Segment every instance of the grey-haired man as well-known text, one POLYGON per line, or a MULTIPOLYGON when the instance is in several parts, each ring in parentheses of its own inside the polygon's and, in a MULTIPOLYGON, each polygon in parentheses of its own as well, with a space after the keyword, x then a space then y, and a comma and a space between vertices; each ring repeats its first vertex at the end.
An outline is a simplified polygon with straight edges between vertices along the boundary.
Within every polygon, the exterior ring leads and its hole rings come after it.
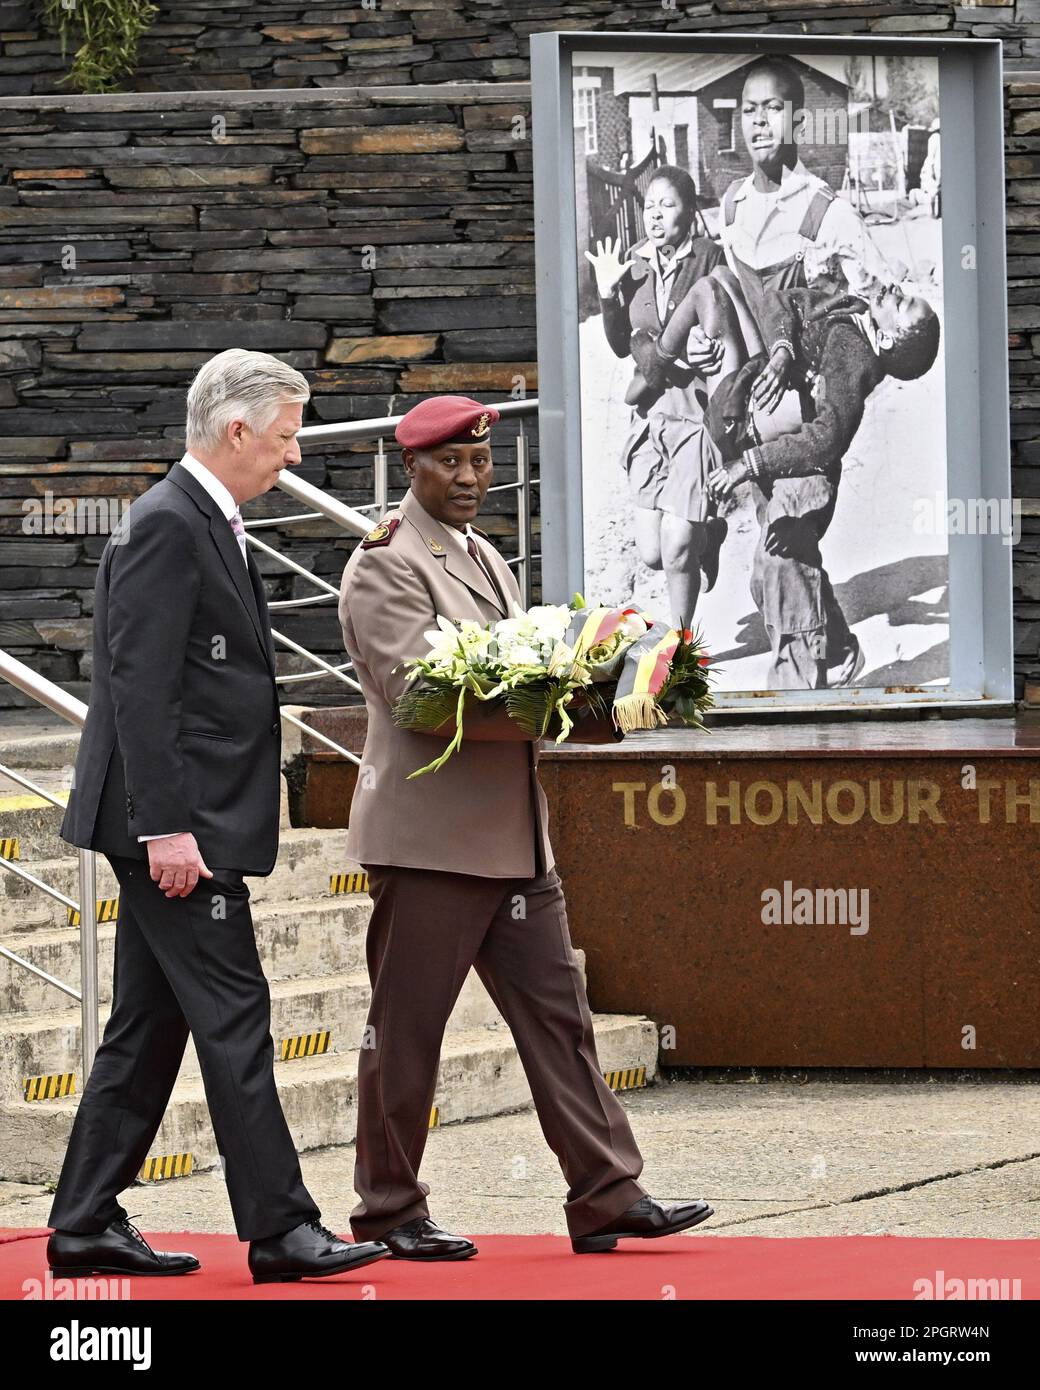
POLYGON ((262 580, 247 551, 239 506, 273 487, 281 470, 301 462, 296 436, 310 389, 302 375, 267 354, 232 350, 202 367, 188 394, 187 453, 164 479, 134 503, 101 557, 96 588, 91 698, 62 836, 74 845, 104 852, 120 885, 112 1011, 79 1107, 50 1216, 49 1266, 62 1274, 182 1275, 200 1267, 193 1255, 152 1251, 116 1199, 136 1176, 156 1135, 192 1033, 239 1238, 250 1243, 248 1263, 256 1283, 346 1272, 390 1254, 382 1243, 349 1244, 326 1229, 307 1189, 274 1084, 269 989, 259 961, 244 875, 269 875, 278 854, 280 723, 271 632, 262 580))

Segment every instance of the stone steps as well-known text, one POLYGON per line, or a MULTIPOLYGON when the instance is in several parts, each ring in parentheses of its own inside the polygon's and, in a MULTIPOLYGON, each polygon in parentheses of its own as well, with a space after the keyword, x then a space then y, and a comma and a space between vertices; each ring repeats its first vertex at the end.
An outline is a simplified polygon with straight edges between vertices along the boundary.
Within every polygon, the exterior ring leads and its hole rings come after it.
MULTIPOLYGON (((21 863, 73 855, 75 851, 58 834, 65 808, 58 808, 7 779, 0 779, 0 839, 14 838, 19 841, 21 863)), ((68 783, 26 773, 31 780, 62 799, 67 798, 68 783)))
POLYGON ((11 733, 0 736, 0 763, 38 781, 33 771, 47 769, 54 771, 70 770, 74 765, 80 734, 71 724, 67 728, 60 725, 52 730, 28 733, 11 733))
MULTIPOLYGON (((278 1058, 282 1039, 329 1031, 328 1052, 275 1063, 276 1080, 294 1138, 301 1150, 350 1143, 355 1131, 357 1063, 369 999, 364 940, 372 906, 367 894, 332 894, 330 875, 359 872, 361 867, 345 858, 345 830, 288 829, 284 793, 279 861, 269 877, 248 879, 258 950, 271 989, 273 1037, 278 1058)), ((79 1002, 0 955, 0 1180, 53 1183, 59 1174, 82 1085, 79 1002), (27 1077, 74 1075, 76 1094, 61 1100, 27 1102, 23 1094, 27 1077)), ((447 1025, 435 1102, 442 1124, 529 1107, 530 1093, 510 1033, 476 975, 471 972, 447 1025)), ((0 943, 75 988, 80 980, 80 930, 67 924, 66 907, 0 867, 0 943)), ((74 900, 79 898, 77 855, 58 835, 63 812, 0 775, 0 840, 19 840, 17 863, 74 900)), ((215 1167, 218 1159, 194 1046, 190 1038, 177 1082, 151 1156, 191 1153, 196 1168, 215 1167)), ((59 729, 0 737, 0 760, 56 795, 69 788, 78 735, 59 729)), ((605 1071, 644 1067, 649 1081, 656 1072, 657 1034, 649 1019, 594 1015, 600 1061, 605 1071)), ((102 1029, 110 1008, 116 923, 98 923, 100 1010, 102 1029)), ((97 856, 97 898, 115 898, 119 888, 104 857, 97 856)))
MULTIPOLYGON (((444 1037, 435 1101, 441 1124, 490 1116, 529 1107, 530 1091, 508 1030, 485 1027, 458 1031, 444 1037)), ((298 1148, 302 1151, 353 1142, 356 1122, 357 1051, 276 1063, 275 1076, 286 1117, 298 1148)), ((75 1113, 75 1099, 9 1104, 0 1105, 0 1178, 28 1183, 53 1182, 58 1175, 75 1113)), ((195 1169, 214 1168, 219 1162, 200 1078, 183 1076, 178 1082, 151 1152, 153 1156, 191 1153, 195 1169)), ((604 1071, 643 1066, 649 1081, 656 1071, 657 1037, 655 1025, 647 1019, 613 1015, 594 1015, 598 1055, 604 1071)))
MULTIPOLYGON (((280 1056, 282 1040, 318 1032, 329 1032, 327 1055, 349 1052, 360 1044, 371 994, 366 970, 310 977, 276 980, 271 983, 272 1027, 276 1057, 280 1056)), ((82 1080, 79 1007, 70 999, 68 1008, 5 1017, 0 1024, 0 1099, 13 1099, 22 1095, 26 1078, 74 1073, 77 1093, 82 1089, 82 1080)), ((484 1027, 504 1028, 504 1022, 475 973, 469 975, 447 1026, 449 1032, 484 1027)), ((180 1077, 200 1075, 193 1042, 189 1037, 180 1077)), ((101 1032, 107 1020, 109 1008, 101 1010, 101 1032)))
MULTIPOLYGON (((259 953, 269 981, 285 980, 359 971, 365 968, 364 940, 371 903, 367 896, 355 894, 259 905, 253 914, 259 953)), ((0 942, 46 972, 78 988, 79 978, 79 928, 57 928, 46 924, 22 933, 5 932, 0 942)), ((4 957, 0 957, 0 1016, 25 1015, 65 1008, 78 1012, 77 1002, 4 957)), ((99 967, 99 991, 102 1004, 111 999, 115 923, 98 925, 99 967)))
MULTIPOLYGON (((330 895, 330 876, 334 873, 360 872, 360 866, 344 855, 346 830, 281 829, 278 861, 270 876, 247 878, 252 905, 330 895)), ((55 927, 66 925, 66 907, 12 872, 0 869, 0 938, 11 932, 24 933, 26 920, 34 927, 41 921, 48 921, 55 927)), ((29 855, 23 842, 18 864, 60 892, 78 901, 78 858, 74 849, 59 840, 65 851, 52 858, 29 855)), ((119 887, 103 854, 96 857, 97 898, 102 899, 116 897, 119 887)))

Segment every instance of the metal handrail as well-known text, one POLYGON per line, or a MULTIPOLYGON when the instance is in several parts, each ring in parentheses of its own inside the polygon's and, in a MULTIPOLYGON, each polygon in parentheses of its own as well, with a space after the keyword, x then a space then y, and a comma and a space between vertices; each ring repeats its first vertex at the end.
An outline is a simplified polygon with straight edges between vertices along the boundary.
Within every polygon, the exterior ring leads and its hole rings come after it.
MULTIPOLYGON (((80 848, 78 852, 79 904, 8 860, 0 859, 0 867, 26 880, 79 913, 81 987, 79 991, 43 971, 7 948, 0 947, 2 955, 81 1002, 81 1054, 84 1085, 90 1073, 100 1040, 97 932, 96 863, 94 851, 80 848)), ((87 705, 6 652, 0 650, 0 675, 28 696, 82 730, 87 717, 87 705)), ((33 785, 16 774, 13 779, 23 785, 33 785)), ((49 800, 62 804, 38 788, 33 788, 49 800)))
POLYGON ((86 719, 87 705, 9 654, 0 649, 0 675, 39 703, 82 729, 86 719))
POLYGON ((0 775, 16 782, 38 796, 49 801, 54 805, 62 809, 66 807, 66 803, 27 778, 5 765, 0 764, 0 775))
MULTIPOLYGON (((82 1063, 84 1083, 90 1073, 99 1043, 99 1007, 95 852, 88 849, 78 849, 79 903, 10 861, 0 857, 0 866, 79 913, 81 986, 79 991, 0 944, 0 954, 80 1002, 82 1063)), ((323 579, 248 533, 261 528, 324 517, 356 536, 366 535, 372 522, 362 511, 344 504, 286 469, 276 480, 280 489, 312 510, 294 516, 254 519, 244 523, 248 542, 325 592, 302 600, 275 601, 273 605, 282 608, 330 601, 339 592, 323 579)), ((519 418, 515 482, 494 485, 493 491, 518 491, 519 554, 505 563, 518 566, 524 602, 530 602, 531 541, 529 491, 539 481, 530 478, 523 418, 538 413, 537 398, 495 404, 501 419, 519 418)), ((383 441, 394 433, 402 415, 305 428, 296 435, 304 444, 376 439, 375 501, 364 508, 381 514, 389 506, 387 462, 383 441)), ((82 730, 87 716, 87 705, 9 654, 0 649, 0 676, 32 699, 82 730)), ((361 693, 360 684, 343 673, 352 663, 333 665, 280 632, 272 631, 273 639, 314 663, 316 669, 275 678, 279 684, 332 676, 361 693)), ((281 718, 359 766, 362 759, 291 714, 281 710, 281 718)), ((65 804, 27 778, 0 765, 0 773, 61 808, 65 804)))
POLYGON ((74 911, 79 911, 80 905, 74 900, 53 886, 48 884, 11 860, 3 859, 2 866, 6 871, 12 873, 43 891, 66 907, 74 911))
MULTIPOLYGON (((404 415, 395 415, 381 418, 305 427, 298 432, 297 438, 305 442, 315 441, 321 442, 362 441, 392 437, 404 415)), ((538 398, 526 398, 494 403, 494 407, 503 419, 532 416, 538 413, 538 398)))
POLYGON ((323 743, 360 767, 362 763, 362 759, 326 736, 292 715, 283 712, 282 718, 302 730, 309 736, 323 743))
MULTIPOLYGON (((277 486, 296 500, 302 502, 316 512, 356 535, 365 535, 371 528, 370 520, 355 509, 328 495, 314 485, 301 478, 291 470, 285 469, 278 475, 277 486)), ((301 430, 296 438, 308 434, 307 430, 301 430)))
MULTIPOLYGON (((245 521, 246 541, 301 577, 326 591, 323 595, 269 602, 270 608, 284 610, 312 606, 338 598, 338 591, 318 576, 249 533, 255 529, 324 517, 354 535, 365 535, 371 528, 371 520, 360 511, 336 500, 288 469, 278 474, 277 487, 313 510, 293 516, 245 521)), ((519 419, 520 426, 516 439, 516 481, 493 485, 488 491, 517 491, 519 553, 504 563, 517 569, 517 579, 525 605, 531 602, 531 564, 538 556, 532 552, 530 488, 540 482, 530 477, 527 442, 522 419, 538 414, 538 399, 534 398, 494 403, 502 419, 519 419)), ((389 505, 387 463, 383 440, 393 435, 403 415, 304 428, 296 434, 302 444, 368 440, 377 439, 374 473, 375 502, 363 506, 382 515, 389 505)), ((278 685, 303 679, 321 680, 334 675, 360 692, 360 686, 342 675, 342 667, 333 667, 314 653, 278 633, 272 634, 273 638, 313 663, 312 670, 277 678, 278 685)), ((345 756, 357 761, 346 749, 339 749, 345 756)))
MULTIPOLYGON (((315 596, 285 600, 272 600, 268 602, 269 609, 285 609, 301 607, 338 600, 338 590, 320 577, 255 537, 247 534, 247 543, 266 553, 311 583, 325 591, 315 596)), ((289 677, 276 677, 276 684, 284 683, 289 677)))
MULTIPOLYGON (((286 684, 309 680, 317 678, 313 672, 307 671, 281 676, 277 678, 277 684, 286 684)), ((352 663, 348 662, 337 665, 334 669, 337 671, 343 671, 349 669, 352 663)))
POLYGON ((272 629, 272 637, 276 640, 281 642, 292 650, 313 660, 318 663, 324 672, 335 676, 344 683, 352 686, 356 692, 361 693, 362 689, 359 683, 343 674, 341 669, 333 666, 322 658, 304 648, 288 637, 272 629))
POLYGON ((305 521, 321 519, 324 513, 319 512, 306 512, 274 517, 262 517, 244 521, 244 528, 247 533, 251 530, 256 530, 305 521))
MULTIPOLYGON (((78 1001, 82 1002, 83 997, 82 992, 75 989, 7 948, 0 945, 0 954, 78 1001)), ((85 1069, 84 1078, 89 1074, 85 1069)))

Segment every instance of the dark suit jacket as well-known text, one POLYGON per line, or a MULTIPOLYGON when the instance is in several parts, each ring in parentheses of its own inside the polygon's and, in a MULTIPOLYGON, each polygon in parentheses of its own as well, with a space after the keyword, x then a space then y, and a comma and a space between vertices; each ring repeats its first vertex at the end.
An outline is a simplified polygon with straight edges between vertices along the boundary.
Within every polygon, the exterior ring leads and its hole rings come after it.
POLYGON ((863 302, 850 295, 842 305, 833 293, 798 287, 781 291, 767 290, 763 296, 763 328, 768 351, 779 339, 793 345, 795 373, 803 379, 807 371, 814 372, 822 386, 814 399, 814 418, 806 419, 801 427, 747 450, 757 466, 757 477, 765 480, 822 474, 838 480, 843 459, 851 446, 862 421, 867 399, 884 376, 880 362, 856 318, 856 306, 867 307, 863 302))
POLYGON ((74 785, 60 833, 70 844, 118 855, 146 859, 148 847, 137 836, 192 831, 207 865, 263 875, 271 872, 277 855, 280 789, 280 722, 273 647, 262 581, 250 556, 248 574, 235 535, 213 499, 186 468, 177 463, 166 477, 133 503, 102 554, 95 590, 92 679, 88 713, 77 756, 74 785))

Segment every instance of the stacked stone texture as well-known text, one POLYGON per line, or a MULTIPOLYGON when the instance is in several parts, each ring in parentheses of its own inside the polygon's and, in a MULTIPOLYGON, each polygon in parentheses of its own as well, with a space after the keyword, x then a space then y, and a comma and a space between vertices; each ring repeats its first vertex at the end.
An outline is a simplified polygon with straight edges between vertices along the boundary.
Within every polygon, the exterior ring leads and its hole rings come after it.
MULTIPOLYGON (((493 400, 536 389, 528 39, 550 29, 972 35, 1001 38, 1007 66, 1008 251, 1014 492, 1028 502, 1014 569, 1017 687, 1040 676, 1040 515, 1040 418, 1040 71, 1040 0, 971 6, 726 0, 670 8, 659 3, 468 3, 464 0, 380 0, 376 6, 246 4, 211 0, 204 8, 164 2, 124 91, 152 96, 36 105, 31 98, 68 92, 58 42, 41 30, 36 4, 6 4, 0 22, 0 298, 0 645, 84 697, 87 689, 93 581, 105 535, 24 535, 26 498, 131 499, 161 477, 182 451, 183 394, 197 365, 227 345, 275 352, 303 370, 315 389, 307 424, 394 414, 431 392, 462 391, 493 400), (272 88, 307 88, 295 99, 262 96, 272 88)), ((372 448, 357 445, 307 449, 304 476, 355 506, 372 499, 372 448)), ((322 522, 263 533, 275 547, 336 585, 353 541, 322 522)), ((333 608, 278 612, 276 627, 332 661, 341 655, 333 608)), ((482 523, 509 556, 516 552, 515 496, 496 492, 482 523)), ((273 600, 315 591, 267 559, 261 562, 273 600)), ((346 689, 325 683, 286 686, 286 699, 342 702, 346 689)), ((281 515, 296 508, 277 492, 250 505, 251 515, 281 515)), ((0 681, 0 705, 23 702, 0 681)), ((511 478, 507 437, 500 482, 511 478)), ((391 496, 405 486, 394 462, 391 496)), ((282 655, 284 671, 301 669, 298 658, 282 655)))

